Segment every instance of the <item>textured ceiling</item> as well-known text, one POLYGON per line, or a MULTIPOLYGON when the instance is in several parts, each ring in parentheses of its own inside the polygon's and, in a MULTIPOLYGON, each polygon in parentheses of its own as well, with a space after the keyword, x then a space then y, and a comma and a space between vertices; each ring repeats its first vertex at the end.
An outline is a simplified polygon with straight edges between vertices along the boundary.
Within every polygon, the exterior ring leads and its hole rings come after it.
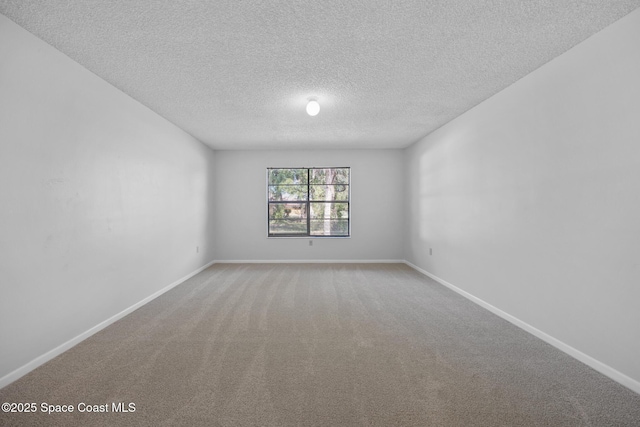
POLYGON ((541 0, 537 1, 491 0, 396 1, 386 0, 275 1, 207 0, 107 0, 0 0, 0 12, 121 90, 212 147, 222 149, 291 148, 399 148, 411 144, 638 7, 640 0, 541 0), (313 96, 322 104, 319 116, 306 116, 305 104, 313 96))

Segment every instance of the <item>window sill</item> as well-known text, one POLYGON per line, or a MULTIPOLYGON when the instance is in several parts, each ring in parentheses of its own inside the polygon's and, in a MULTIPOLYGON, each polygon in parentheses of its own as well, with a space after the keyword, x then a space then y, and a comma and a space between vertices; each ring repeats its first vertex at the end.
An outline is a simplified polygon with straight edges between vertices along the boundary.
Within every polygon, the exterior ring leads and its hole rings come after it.
POLYGON ((353 236, 266 236, 268 240, 269 239, 349 239, 353 236))

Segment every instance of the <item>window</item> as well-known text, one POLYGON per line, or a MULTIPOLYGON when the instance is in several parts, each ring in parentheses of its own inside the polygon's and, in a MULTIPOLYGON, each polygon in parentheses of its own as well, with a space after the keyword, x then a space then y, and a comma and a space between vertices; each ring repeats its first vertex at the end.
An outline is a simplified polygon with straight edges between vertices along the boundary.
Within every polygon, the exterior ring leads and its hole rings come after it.
POLYGON ((267 168, 268 182, 267 186, 268 206, 268 237, 302 237, 306 236, 321 237, 348 237, 350 233, 350 188, 350 168, 342 167, 338 168, 267 168))

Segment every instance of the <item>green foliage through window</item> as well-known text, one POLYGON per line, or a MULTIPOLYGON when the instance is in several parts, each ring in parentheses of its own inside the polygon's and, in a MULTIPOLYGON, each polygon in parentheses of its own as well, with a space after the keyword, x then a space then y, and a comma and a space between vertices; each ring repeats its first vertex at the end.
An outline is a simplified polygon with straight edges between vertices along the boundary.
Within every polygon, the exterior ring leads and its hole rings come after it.
POLYGON ((343 167, 339 168, 271 168, 267 169, 268 177, 268 235, 273 237, 314 236, 348 237, 350 232, 349 216, 350 182, 350 168, 343 167))

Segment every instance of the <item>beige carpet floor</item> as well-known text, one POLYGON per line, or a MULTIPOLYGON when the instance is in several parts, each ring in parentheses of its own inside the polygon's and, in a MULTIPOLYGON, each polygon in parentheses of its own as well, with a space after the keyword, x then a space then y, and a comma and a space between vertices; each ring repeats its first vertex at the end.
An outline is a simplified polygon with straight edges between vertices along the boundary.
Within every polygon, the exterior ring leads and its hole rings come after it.
POLYGON ((216 264, 0 391, 0 402, 37 403, 37 413, 0 414, 0 425, 95 426, 100 425, 201 426, 640 426, 640 396, 404 265, 393 264, 216 264), (42 414, 42 404, 73 404, 74 413, 42 414), (88 404, 109 412, 78 412, 88 404), (130 410, 129 403, 135 404, 135 411, 115 412, 119 405, 130 410))

